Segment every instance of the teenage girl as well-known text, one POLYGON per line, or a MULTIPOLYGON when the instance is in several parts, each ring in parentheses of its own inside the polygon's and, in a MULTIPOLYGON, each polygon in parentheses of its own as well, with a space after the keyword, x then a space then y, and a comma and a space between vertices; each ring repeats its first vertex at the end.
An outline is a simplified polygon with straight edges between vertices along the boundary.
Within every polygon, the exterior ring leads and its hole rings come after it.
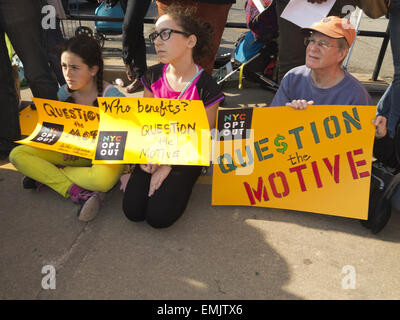
MULTIPOLYGON (((65 197, 81 205, 77 215, 81 221, 89 221, 94 218, 100 207, 105 193, 113 187, 118 180, 123 170, 123 165, 97 164, 92 165, 91 160, 53 151, 45 150, 25 145, 20 145, 12 150, 9 157, 12 164, 22 173, 26 176, 23 181, 23 188, 36 188, 40 185, 46 185, 65 197)), ((97 106, 97 96, 124 96, 114 87, 103 80, 103 60, 100 46, 95 39, 83 35, 69 39, 62 48, 61 65, 66 84, 58 90, 58 100, 84 105, 97 106)))
MULTIPOLYGON (((158 19, 155 25, 155 31, 149 37, 154 44, 160 63, 151 67, 141 78, 144 89, 144 97, 196 100, 202 100, 204 104, 209 123, 211 129, 215 127, 216 115, 219 103, 225 98, 214 79, 196 63, 199 59, 211 51, 208 45, 212 32, 209 24, 201 24, 194 19, 195 15, 192 8, 178 5, 171 5, 166 10, 165 14, 158 19)), ((158 228, 167 227, 173 224, 183 213, 187 204, 193 187, 202 170, 202 166, 189 166, 140 164, 135 166, 125 190, 123 202, 123 210, 128 219, 135 221, 146 221, 152 226, 158 228)))

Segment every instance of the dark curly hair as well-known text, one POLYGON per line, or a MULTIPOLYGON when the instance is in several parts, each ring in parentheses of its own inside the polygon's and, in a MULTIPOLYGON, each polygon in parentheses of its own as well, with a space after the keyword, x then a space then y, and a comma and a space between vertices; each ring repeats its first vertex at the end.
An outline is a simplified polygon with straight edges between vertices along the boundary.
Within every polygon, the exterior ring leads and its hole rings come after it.
POLYGON ((100 67, 96 75, 96 79, 97 89, 100 96, 102 95, 103 89, 103 74, 104 64, 102 55, 102 51, 98 41, 93 38, 86 35, 77 35, 65 41, 60 48, 60 52, 69 51, 77 55, 82 59, 84 63, 90 67, 96 66, 100 67))
POLYGON ((201 65, 201 62, 207 60, 208 56, 212 51, 212 47, 211 40, 213 33, 213 29, 210 23, 204 22, 199 21, 196 17, 196 7, 193 5, 188 5, 187 3, 180 1, 175 2, 164 9, 164 14, 166 14, 176 21, 179 26, 187 33, 195 35, 197 39, 197 43, 193 49, 193 58, 196 63, 201 65))

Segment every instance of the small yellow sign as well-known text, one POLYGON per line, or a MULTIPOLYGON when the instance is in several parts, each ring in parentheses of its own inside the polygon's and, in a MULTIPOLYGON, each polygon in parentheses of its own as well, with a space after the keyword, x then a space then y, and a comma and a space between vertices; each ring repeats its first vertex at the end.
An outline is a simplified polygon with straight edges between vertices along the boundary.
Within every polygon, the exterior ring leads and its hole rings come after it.
POLYGON ((213 172, 212 205, 242 205, 289 209, 361 219, 367 219, 373 145, 375 128, 371 121, 375 118, 376 106, 321 106, 310 106, 305 110, 295 110, 289 107, 266 107, 262 108, 219 110, 218 123, 213 155, 213 172))
POLYGON ((95 142, 98 132, 99 118, 99 109, 95 107, 44 99, 33 98, 37 111, 37 123, 32 133, 27 138, 15 142, 28 145, 42 149, 51 150, 90 159, 93 157, 96 145, 95 142))
POLYGON ((96 142, 97 147, 93 163, 126 163, 145 164, 149 163, 160 164, 191 165, 210 165, 210 132, 208 120, 203 103, 199 100, 186 100, 151 98, 105 97, 98 97, 100 117, 99 133, 96 142))

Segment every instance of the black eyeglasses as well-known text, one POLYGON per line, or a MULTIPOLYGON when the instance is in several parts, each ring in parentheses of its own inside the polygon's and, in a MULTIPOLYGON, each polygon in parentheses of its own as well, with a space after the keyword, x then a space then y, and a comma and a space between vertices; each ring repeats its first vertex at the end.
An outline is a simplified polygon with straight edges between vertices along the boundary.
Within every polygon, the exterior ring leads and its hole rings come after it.
POLYGON ((154 43, 155 39, 159 36, 160 36, 161 40, 165 41, 169 39, 172 33, 176 33, 186 35, 184 36, 189 36, 190 34, 186 32, 181 31, 172 29, 165 29, 158 32, 154 32, 149 35, 149 38, 152 43, 154 43))
POLYGON ((314 45, 315 44, 320 48, 326 50, 327 50, 332 47, 334 47, 338 48, 338 47, 331 45, 327 42, 323 40, 320 40, 318 41, 310 37, 308 37, 304 39, 304 42, 305 46, 308 46, 310 43, 314 45))

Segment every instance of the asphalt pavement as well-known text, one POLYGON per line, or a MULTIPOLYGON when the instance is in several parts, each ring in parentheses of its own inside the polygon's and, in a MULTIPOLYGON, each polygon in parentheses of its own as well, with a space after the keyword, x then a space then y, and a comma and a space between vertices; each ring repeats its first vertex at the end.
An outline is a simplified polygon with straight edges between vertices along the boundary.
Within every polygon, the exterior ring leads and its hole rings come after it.
MULTIPOLYGON (((400 298, 400 274, 398 266, 400 259, 400 214, 394 212, 387 226, 375 236, 354 219, 303 212, 253 207, 211 206, 211 171, 201 177, 195 186, 185 214, 171 227, 166 229, 153 229, 145 223, 133 223, 127 220, 122 211, 122 194, 118 185, 107 194, 104 206, 96 219, 85 224, 76 218, 77 205, 48 189, 39 191, 22 189, 21 176, 6 160, 0 166, 0 299, 31 299, 35 300, 72 299, 122 299, 143 300, 200 299, 276 300, 287 299, 301 300, 324 299, 396 299, 400 298)), ((370 81, 382 39, 358 37, 348 69, 368 86, 385 87, 392 78, 391 52, 388 48, 377 83, 370 81)), ((224 107, 249 107, 269 105, 274 93, 246 80, 242 89, 238 89, 236 78, 222 87, 227 97, 224 107)), ((109 36, 105 43, 106 79, 112 81, 123 76, 123 65, 120 56, 121 35, 109 36)), ((221 46, 221 52, 229 52, 243 29, 226 29, 221 46)), ((387 22, 385 18, 374 20, 364 17, 360 27, 365 30, 386 31, 387 22)), ((230 13, 229 21, 244 22, 243 1, 237 1, 230 13)), ((148 64, 157 63, 153 50, 148 42, 148 64)), ((27 87, 22 92, 23 100, 29 101, 32 95, 27 87)), ((378 102, 381 92, 373 95, 374 102, 378 102)), ((155 15, 154 2, 148 16, 155 15)), ((145 35, 151 30, 151 25, 146 25, 145 35)), ((141 91, 129 96, 141 96, 141 91)))

